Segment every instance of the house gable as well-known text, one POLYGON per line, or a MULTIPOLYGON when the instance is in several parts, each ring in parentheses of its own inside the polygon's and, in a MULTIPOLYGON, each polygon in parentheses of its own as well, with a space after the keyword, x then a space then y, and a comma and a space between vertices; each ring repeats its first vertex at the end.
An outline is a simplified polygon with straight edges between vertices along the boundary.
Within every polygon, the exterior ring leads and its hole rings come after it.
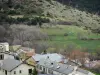
POLYGON ((29 71, 30 69, 33 70, 34 68, 34 67, 26 64, 22 64, 20 65, 11 71, 11 75, 14 75, 14 72, 16 72, 16 75, 29 75, 29 71))

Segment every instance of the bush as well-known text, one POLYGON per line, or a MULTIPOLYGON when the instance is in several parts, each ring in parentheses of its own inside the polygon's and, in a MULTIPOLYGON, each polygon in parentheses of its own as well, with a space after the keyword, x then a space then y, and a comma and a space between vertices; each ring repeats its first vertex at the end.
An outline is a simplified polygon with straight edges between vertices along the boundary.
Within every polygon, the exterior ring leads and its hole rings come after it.
POLYGON ((100 74, 100 65, 99 67, 91 69, 93 72, 98 73, 98 75, 100 74))
POLYGON ((9 10, 7 14, 10 15, 19 15, 21 13, 15 10, 9 10))
POLYGON ((30 19, 25 17, 21 18, 18 17, 16 20, 19 22, 25 22, 29 20, 30 19))
MULTIPOLYGON (((11 39, 13 44, 17 44, 15 43, 20 44, 23 46, 23 45, 27 45, 28 46, 27 44, 29 44, 29 47, 34 45, 32 44, 37 42, 36 41, 40 40, 44 40, 47 39, 48 36, 40 31, 39 29, 33 26, 21 25, 11 25, 9 29, 11 29, 8 31, 12 31, 10 33, 10 37, 13 39, 11 39)), ((44 45, 43 44, 43 46, 44 46, 44 45)))
POLYGON ((28 25, 35 25, 39 24, 40 28, 42 24, 43 23, 48 23, 49 21, 50 20, 46 18, 36 17, 32 18, 34 19, 29 20, 28 25))
POLYGON ((82 33, 78 33, 77 36, 78 39, 81 40, 87 40, 88 38, 88 36, 82 33))
POLYGON ((14 6, 14 9, 19 9, 17 8, 23 9, 25 8, 21 5, 19 4, 18 4, 14 6))
POLYGON ((7 23, 11 24, 16 23, 16 19, 14 18, 8 17, 6 20, 7 23))
POLYGON ((64 33, 64 36, 68 36, 68 33, 64 33))
POLYGON ((49 17, 53 18, 53 15, 51 13, 47 12, 47 17, 49 17))

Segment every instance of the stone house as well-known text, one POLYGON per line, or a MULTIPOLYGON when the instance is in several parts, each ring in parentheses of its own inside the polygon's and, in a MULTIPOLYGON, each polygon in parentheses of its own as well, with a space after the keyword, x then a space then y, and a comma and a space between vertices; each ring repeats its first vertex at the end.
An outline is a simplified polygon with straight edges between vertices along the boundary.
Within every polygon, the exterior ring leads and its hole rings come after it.
POLYGON ((48 74, 61 75, 96 75, 92 73, 90 71, 84 70, 80 68, 76 67, 78 66, 73 66, 65 64, 59 63, 52 61, 48 58, 46 59, 42 59, 38 62, 37 67, 38 71, 41 73, 48 74))
POLYGON ((0 66, 0 75, 28 75, 32 74, 32 69, 33 71, 34 67, 27 64, 23 62, 13 59, 7 58, 9 59, 5 59, 0 66))

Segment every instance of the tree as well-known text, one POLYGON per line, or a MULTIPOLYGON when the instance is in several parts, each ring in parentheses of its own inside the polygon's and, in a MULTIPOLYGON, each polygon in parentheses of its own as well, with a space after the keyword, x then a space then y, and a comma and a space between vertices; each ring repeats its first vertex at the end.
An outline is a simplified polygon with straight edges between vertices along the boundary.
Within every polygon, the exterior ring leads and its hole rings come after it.
POLYGON ((71 52, 69 58, 75 60, 76 64, 77 62, 81 62, 82 65, 84 65, 85 61, 89 54, 85 52, 83 52, 79 50, 75 50, 71 52))
POLYGON ((35 50, 36 48, 36 53, 45 53, 43 54, 47 53, 47 50, 49 46, 47 43, 41 42, 36 43, 34 45, 35 50))
POLYGON ((13 5, 13 4, 12 0, 8 0, 8 6, 10 9, 13 5))
POLYGON ((6 31, 4 27, 2 26, 0 26, 0 41, 2 42, 6 41, 6 31))
POLYGON ((44 49, 43 54, 47 54, 47 50, 45 50, 44 49))
POLYGON ((0 37, 4 37, 6 32, 5 28, 2 26, 0 26, 0 37))
POLYGON ((38 75, 38 70, 37 72, 36 67, 34 67, 33 72, 33 74, 31 75, 38 75))
POLYGON ((39 22, 39 26, 41 29, 42 25, 42 22, 40 20, 39 22))
POLYGON ((47 37, 47 35, 43 33, 37 28, 33 26, 21 25, 11 25, 10 28, 10 36, 12 39, 12 44, 16 44, 17 43, 23 46, 26 45, 24 46, 28 45, 30 47, 31 45, 32 47, 34 43, 38 40, 45 40, 47 37), (17 41, 16 42, 16 40, 17 40, 17 41))
POLYGON ((42 3, 40 6, 40 2, 36 0, 24 0, 22 3, 24 7, 24 10, 26 14, 31 14, 31 13, 35 14, 40 15, 43 13, 42 7, 42 3))

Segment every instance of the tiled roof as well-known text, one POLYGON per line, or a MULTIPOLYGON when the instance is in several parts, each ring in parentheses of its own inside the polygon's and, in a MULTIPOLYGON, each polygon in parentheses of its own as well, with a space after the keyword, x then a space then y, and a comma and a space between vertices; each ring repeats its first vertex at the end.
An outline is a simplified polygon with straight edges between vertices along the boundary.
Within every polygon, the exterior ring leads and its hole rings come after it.
POLYGON ((37 74, 40 75, 54 75, 52 74, 37 74))
POLYGON ((26 61, 27 64, 32 66, 36 66, 36 62, 35 61, 32 57, 27 60, 26 61))
POLYGON ((26 47, 21 47, 21 49, 27 52, 28 51, 32 51, 32 50, 36 51, 34 49, 26 47))
POLYGON ((59 62, 64 61, 64 56, 60 55, 62 54, 52 53, 54 54, 42 54, 44 55, 40 54, 37 54, 32 56, 36 61, 40 61, 42 59, 46 59, 48 56, 50 60, 53 61, 59 62))
POLYGON ((8 58, 9 59, 5 59, 2 64, 1 67, 3 69, 9 71, 13 70, 15 68, 21 64, 23 63, 17 60, 8 58))
POLYGON ((52 74, 37 74, 40 75, 54 75, 52 74))
POLYGON ((94 75, 94 74, 86 70, 73 66, 65 64, 54 62, 56 61, 52 61, 48 58, 49 59, 41 59, 38 63, 39 65, 44 66, 47 68, 51 69, 52 70, 60 73, 63 74, 67 75, 74 72, 75 71, 78 73, 79 72, 83 74, 84 75, 89 75, 91 73, 93 75, 94 75))
POLYGON ((31 57, 36 54, 34 52, 33 50, 32 52, 28 52, 27 51, 26 56, 31 57))
POLYGON ((89 73, 89 71, 79 68, 78 67, 77 71, 82 73, 87 74, 89 73))
POLYGON ((47 60, 41 59, 38 64, 46 67, 51 69, 60 73, 67 74, 71 73, 72 71, 73 73, 74 67, 68 65, 60 64, 62 63, 52 62, 48 59, 47 60))

